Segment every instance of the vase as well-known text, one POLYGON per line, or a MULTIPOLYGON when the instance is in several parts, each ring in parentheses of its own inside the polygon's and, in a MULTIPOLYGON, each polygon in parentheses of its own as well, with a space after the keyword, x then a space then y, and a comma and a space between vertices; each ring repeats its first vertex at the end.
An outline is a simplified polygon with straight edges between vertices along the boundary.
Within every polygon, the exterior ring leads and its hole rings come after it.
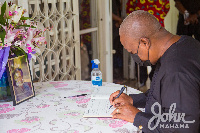
POLYGON ((13 100, 12 99, 9 85, 8 78, 6 70, 5 70, 0 80, 0 102, 5 102, 13 100))

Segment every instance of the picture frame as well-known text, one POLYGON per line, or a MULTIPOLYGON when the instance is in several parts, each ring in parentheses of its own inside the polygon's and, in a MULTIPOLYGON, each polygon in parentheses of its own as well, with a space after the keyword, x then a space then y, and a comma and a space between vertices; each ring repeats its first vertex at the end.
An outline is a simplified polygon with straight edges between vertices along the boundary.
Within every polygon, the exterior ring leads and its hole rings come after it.
POLYGON ((13 106, 17 105, 35 96, 34 86, 33 86, 31 74, 28 60, 26 56, 24 55, 8 59, 7 71, 9 84, 11 92, 12 100, 13 98, 13 106))

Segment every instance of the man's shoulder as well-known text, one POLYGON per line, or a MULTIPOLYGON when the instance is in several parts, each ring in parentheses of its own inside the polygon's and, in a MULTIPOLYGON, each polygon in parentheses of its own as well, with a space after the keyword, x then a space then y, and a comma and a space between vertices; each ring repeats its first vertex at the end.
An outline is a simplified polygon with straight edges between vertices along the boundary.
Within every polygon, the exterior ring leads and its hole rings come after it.
POLYGON ((191 37, 187 36, 181 36, 180 40, 175 43, 168 49, 163 58, 161 58, 161 64, 163 71, 165 71, 167 73, 173 73, 180 72, 192 74, 198 74, 200 77, 200 53, 199 55, 200 47, 200 42, 196 40, 191 37))
POLYGON ((175 43, 173 44, 179 45, 177 44, 185 45, 183 44, 187 45, 188 44, 189 46, 193 46, 197 45, 195 46, 200 47, 200 42, 192 37, 190 36, 185 35, 181 35, 181 38, 175 43))
POLYGON ((188 61, 190 62, 192 60, 196 61, 200 63, 200 58, 197 57, 200 57, 199 50, 200 52, 200 42, 192 37, 183 35, 178 41, 171 45, 169 49, 167 50, 165 54, 164 61, 170 63, 168 62, 175 64, 183 63, 188 61))

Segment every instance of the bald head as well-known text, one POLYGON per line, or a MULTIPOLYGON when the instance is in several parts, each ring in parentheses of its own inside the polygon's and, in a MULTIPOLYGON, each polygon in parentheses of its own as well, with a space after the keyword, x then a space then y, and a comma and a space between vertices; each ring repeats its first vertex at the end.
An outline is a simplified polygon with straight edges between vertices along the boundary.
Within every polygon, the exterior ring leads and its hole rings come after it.
POLYGON ((161 26, 158 20, 151 14, 147 12, 142 10, 138 10, 133 12, 126 17, 123 22, 120 26, 119 33, 121 37, 121 35, 125 36, 130 37, 134 39, 139 39, 143 37, 149 38, 157 32, 161 27, 161 26))

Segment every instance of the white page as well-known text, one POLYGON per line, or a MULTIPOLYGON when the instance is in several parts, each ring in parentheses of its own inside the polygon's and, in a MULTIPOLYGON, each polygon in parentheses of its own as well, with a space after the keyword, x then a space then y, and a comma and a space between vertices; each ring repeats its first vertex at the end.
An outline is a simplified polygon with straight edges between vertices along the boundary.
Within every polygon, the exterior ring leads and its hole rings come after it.
MULTIPOLYGON (((122 90, 120 89, 124 86, 122 85, 119 87, 120 86, 116 87, 107 87, 103 86, 96 88, 95 89, 92 94, 91 97, 93 99, 109 99, 110 95, 118 90, 122 90)), ((125 89, 124 94, 126 91, 125 89)))
POLYGON ((92 99, 88 102, 87 109, 86 109, 84 114, 83 117, 112 117, 111 113, 113 112, 115 108, 113 106, 110 110, 109 107, 110 109, 110 103, 108 99, 92 99))
MULTIPOLYGON (((113 87, 103 86, 95 88, 91 96, 91 100, 88 103, 87 108, 84 113, 83 117, 112 117, 111 113, 116 109, 113 107, 110 109, 109 110, 110 104, 109 99, 110 95, 118 90, 122 90, 120 89, 124 86, 123 85, 119 85, 115 87, 113 87)), ((128 94, 134 93, 137 94, 141 93, 141 92, 137 90, 129 87, 128 88, 128 94), (129 89, 130 88, 130 91, 129 89)), ((126 93, 126 89, 125 88, 124 93, 126 93)))
MULTIPOLYGON (((83 117, 112 117, 111 113, 116 109, 113 107, 110 108, 110 103, 108 99, 91 99, 88 103, 87 108, 84 113, 83 117)), ((143 112, 145 112, 145 109, 143 108, 137 108, 143 112)))

